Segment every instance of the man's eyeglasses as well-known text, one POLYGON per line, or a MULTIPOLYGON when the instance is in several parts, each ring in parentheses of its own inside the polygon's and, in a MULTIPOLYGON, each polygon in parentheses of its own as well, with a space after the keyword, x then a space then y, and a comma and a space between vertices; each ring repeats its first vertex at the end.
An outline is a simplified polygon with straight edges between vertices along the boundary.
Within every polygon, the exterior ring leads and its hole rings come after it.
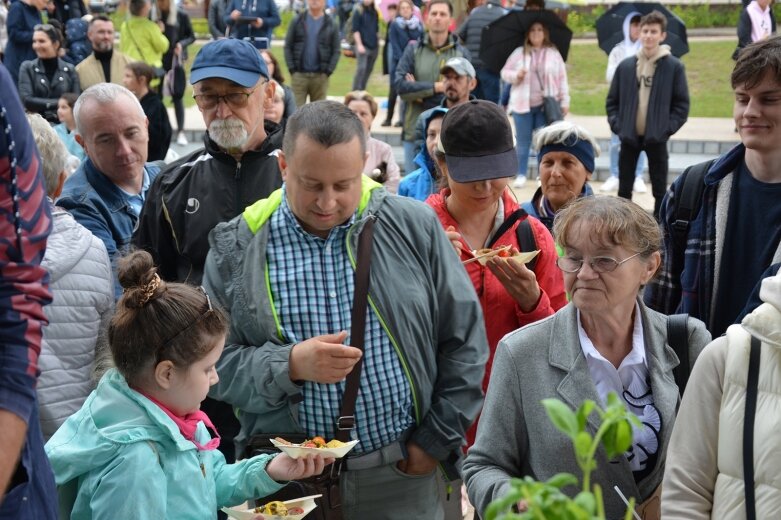
POLYGON ((222 101, 232 108, 238 109, 247 106, 249 98, 261 85, 260 85, 248 92, 235 92, 222 95, 210 94, 195 94, 193 97, 199 109, 204 110, 210 110, 215 108, 222 101))
MULTIPOLYGON (((591 258, 588 264, 594 272, 601 273, 608 273, 616 270, 619 266, 643 253, 637 253, 621 261, 619 261, 611 257, 597 257, 591 258)), ((584 259, 576 259, 564 256, 557 258, 556 263, 560 270, 569 273, 577 273, 582 267, 584 263, 584 259)))
POLYGON ((208 294, 203 287, 204 286, 199 286, 198 289, 205 297, 206 303, 206 308, 196 320, 192 322, 187 325, 175 335, 163 343, 163 347, 168 346, 180 337, 186 332, 198 324, 204 319, 211 313, 213 312, 213 307, 210 298, 208 294))

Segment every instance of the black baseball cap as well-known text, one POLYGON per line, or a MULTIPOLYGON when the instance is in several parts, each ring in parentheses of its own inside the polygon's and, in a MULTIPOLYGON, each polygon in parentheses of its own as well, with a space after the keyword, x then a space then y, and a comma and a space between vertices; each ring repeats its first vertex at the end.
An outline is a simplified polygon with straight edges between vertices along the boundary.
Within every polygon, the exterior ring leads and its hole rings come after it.
POLYGON ((471 100, 450 109, 443 120, 440 136, 440 140, 444 151, 449 177, 456 181, 462 183, 517 176, 518 172, 518 162, 511 127, 507 116, 503 110, 493 102, 482 100, 471 100))

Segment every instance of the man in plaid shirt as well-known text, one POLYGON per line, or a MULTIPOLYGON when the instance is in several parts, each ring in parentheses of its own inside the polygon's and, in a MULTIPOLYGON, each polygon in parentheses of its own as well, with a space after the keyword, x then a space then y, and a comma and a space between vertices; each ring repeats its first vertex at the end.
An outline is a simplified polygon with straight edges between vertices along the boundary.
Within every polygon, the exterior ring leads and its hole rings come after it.
POLYGON ((645 294, 645 301, 649 307, 666 314, 687 313, 705 322, 713 337, 718 337, 736 320, 765 269, 771 264, 781 261, 781 121, 781 38, 775 37, 746 47, 741 53, 731 77, 732 86, 735 92, 734 117, 742 142, 712 164, 704 178, 705 185, 699 212, 689 225, 685 251, 674 251, 673 232, 677 199, 681 197, 682 183, 680 179, 673 183, 665 197, 660 213, 660 221, 665 232, 665 255, 659 276, 649 284, 645 294), (684 264, 676 265, 675 259, 681 257, 684 264))
POLYGON ((391 196, 381 186, 362 174, 366 153, 365 137, 359 119, 338 102, 320 101, 301 107, 288 122, 279 163, 285 183, 279 191, 247 208, 242 215, 212 230, 204 278, 206 288, 231 314, 232 326, 218 369, 221 381, 212 388, 212 396, 237 407, 242 429, 235 442, 241 450, 253 433, 296 432, 333 438, 347 376, 362 356, 363 360, 352 438, 359 440, 340 476, 342 509, 345 519, 444 518, 444 506, 438 499, 438 466, 454 479, 466 431, 476 417, 482 402, 481 382, 488 351, 481 310, 474 289, 433 212, 415 200, 391 196), (375 219, 370 269, 369 303, 363 353, 349 344, 358 238, 366 221, 375 219))

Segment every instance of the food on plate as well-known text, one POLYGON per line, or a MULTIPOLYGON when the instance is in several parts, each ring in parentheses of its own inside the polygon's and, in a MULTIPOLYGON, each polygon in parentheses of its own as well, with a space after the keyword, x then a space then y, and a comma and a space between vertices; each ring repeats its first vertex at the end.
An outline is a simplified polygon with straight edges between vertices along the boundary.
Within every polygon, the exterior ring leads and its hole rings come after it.
POLYGON ((285 503, 278 501, 272 501, 262 506, 254 508, 254 513, 259 513, 271 515, 282 516, 280 517, 288 516, 289 511, 285 503))
POLYGON ((336 439, 334 439, 326 443, 325 447, 330 449, 334 448, 338 448, 342 447, 346 445, 347 444, 343 442, 336 439))
POLYGON ((311 439, 307 439, 299 444, 292 443, 280 437, 275 437, 274 440, 279 444, 285 446, 308 448, 314 448, 321 449, 326 448, 330 449, 335 448, 339 448, 347 444, 336 439, 326 442, 324 438, 320 436, 316 436, 311 439))

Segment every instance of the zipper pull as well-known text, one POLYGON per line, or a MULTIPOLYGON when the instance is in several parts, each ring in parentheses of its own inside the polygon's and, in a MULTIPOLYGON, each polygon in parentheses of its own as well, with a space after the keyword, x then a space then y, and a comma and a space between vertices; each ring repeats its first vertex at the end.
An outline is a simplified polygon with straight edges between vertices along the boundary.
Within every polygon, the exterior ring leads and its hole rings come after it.
POLYGON ((206 478, 206 472, 205 467, 202 461, 200 464, 200 468, 204 478, 206 478))
POLYGON ((239 161, 237 161, 236 165, 236 169, 234 178, 237 180, 238 180, 240 176, 241 166, 241 162, 239 161))

